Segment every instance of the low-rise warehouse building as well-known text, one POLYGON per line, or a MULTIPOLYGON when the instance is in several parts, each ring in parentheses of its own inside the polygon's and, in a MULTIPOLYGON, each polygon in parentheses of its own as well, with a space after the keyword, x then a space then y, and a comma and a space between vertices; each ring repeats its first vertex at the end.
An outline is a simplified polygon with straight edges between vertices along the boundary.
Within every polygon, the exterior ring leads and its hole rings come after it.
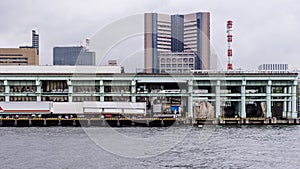
POLYGON ((170 115, 177 114, 183 117, 205 118, 228 117, 266 117, 289 118, 297 118, 297 73, 285 71, 277 72, 267 71, 254 72, 236 71, 204 71, 185 74, 131 74, 121 73, 121 67, 117 66, 2 66, 0 69, 0 102, 10 102, 25 101, 82 102, 86 101, 95 102, 147 102, 147 115, 152 116, 157 116, 160 114, 170 115))

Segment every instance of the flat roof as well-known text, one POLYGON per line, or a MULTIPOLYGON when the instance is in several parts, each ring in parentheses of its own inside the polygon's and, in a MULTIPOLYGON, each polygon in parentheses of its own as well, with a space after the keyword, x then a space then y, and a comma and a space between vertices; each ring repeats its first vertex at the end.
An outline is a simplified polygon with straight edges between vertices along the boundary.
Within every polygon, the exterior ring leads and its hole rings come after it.
POLYGON ((26 65, 22 66, 0 66, 0 74, 78 74, 108 74, 121 73, 121 66, 70 66, 47 66, 29 65, 24 66, 26 65))

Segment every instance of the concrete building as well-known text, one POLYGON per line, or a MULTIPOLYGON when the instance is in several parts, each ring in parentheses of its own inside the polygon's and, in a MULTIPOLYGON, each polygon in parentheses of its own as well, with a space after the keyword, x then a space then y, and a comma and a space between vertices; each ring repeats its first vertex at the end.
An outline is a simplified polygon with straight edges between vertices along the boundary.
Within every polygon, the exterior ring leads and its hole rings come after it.
POLYGON ((144 18, 145 23, 144 46, 145 51, 144 56, 144 64, 145 72, 150 73, 158 73, 167 72, 178 73, 187 72, 190 70, 210 70, 210 13, 206 12, 199 12, 185 15, 172 15, 153 13, 145 13, 144 18))
POLYGON ((0 65, 38 65, 39 63, 39 55, 37 54, 37 50, 36 48, 28 47, 23 47, 19 48, 0 48, 0 65))
POLYGON ((278 71, 282 71, 289 70, 288 65, 289 64, 262 64, 258 66, 258 70, 267 71, 273 71, 271 70, 278 71))
POLYGON ((68 47, 54 47, 53 50, 53 65, 95 65, 95 52, 92 52, 88 51, 85 47, 81 46, 72 46, 68 47))
POLYGON ((34 29, 33 31, 32 29, 32 46, 21 46, 18 48, 0 48, 0 65, 39 65, 39 36, 34 29))
POLYGON ((225 117, 233 117, 237 116, 242 118, 257 117, 297 118, 297 97, 296 93, 297 85, 297 73, 289 72, 272 72, 214 71, 199 71, 192 74, 178 74, 174 75, 160 74, 127 74, 121 73, 121 66, 0 66, 0 102, 33 101, 76 102, 92 101, 97 102, 147 102, 147 108, 149 112, 169 113, 173 110, 180 111, 184 117, 187 112, 189 117, 196 117, 196 115, 205 105, 205 110, 209 110, 212 118, 225 117))

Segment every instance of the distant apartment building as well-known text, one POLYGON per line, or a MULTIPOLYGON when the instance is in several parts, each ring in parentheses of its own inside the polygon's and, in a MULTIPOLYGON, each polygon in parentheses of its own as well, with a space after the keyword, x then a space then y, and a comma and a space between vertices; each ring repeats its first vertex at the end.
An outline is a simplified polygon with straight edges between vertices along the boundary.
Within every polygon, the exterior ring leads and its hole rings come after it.
POLYGON ((0 65, 39 65, 39 36, 34 29, 33 31, 32 29, 32 46, 21 46, 18 48, 0 48, 0 65))
POLYGON ((39 65, 39 55, 37 54, 37 50, 36 48, 28 47, 22 47, 20 48, 0 48, 0 65, 39 65))
POLYGON ((53 50, 53 65, 95 65, 95 52, 88 51, 85 47, 81 46, 71 46, 69 47, 54 47, 53 50))
POLYGON ((172 73, 181 73, 188 72, 191 70, 210 70, 210 13, 206 12, 199 12, 190 14, 182 15, 177 14, 175 15, 171 15, 155 13, 145 13, 144 18, 144 47, 145 51, 144 56, 144 67, 146 73, 161 73, 165 72, 172 73))
POLYGON ((258 70, 273 70, 277 71, 281 70, 281 71, 290 69, 288 68, 288 64, 262 64, 258 66, 258 70))

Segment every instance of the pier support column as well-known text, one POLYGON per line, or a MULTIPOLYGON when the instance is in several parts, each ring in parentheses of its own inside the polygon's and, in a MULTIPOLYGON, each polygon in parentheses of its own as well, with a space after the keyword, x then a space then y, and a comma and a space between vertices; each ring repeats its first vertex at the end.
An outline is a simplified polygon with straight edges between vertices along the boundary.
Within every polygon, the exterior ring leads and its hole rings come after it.
POLYGON ((41 85, 39 80, 36 80, 36 89, 37 97, 37 101, 41 101, 41 85))
POLYGON ((189 118, 193 118, 193 95, 192 97, 193 91, 193 80, 189 80, 188 83, 188 95, 189 93, 188 100, 188 114, 189 118))
POLYGON ((271 89, 272 81, 270 80, 269 79, 268 84, 266 87, 266 117, 268 118, 272 116, 271 107, 271 89))
POLYGON ((292 97, 292 88, 290 85, 288 88, 288 94, 290 95, 288 103, 287 118, 292 118, 292 101, 291 101, 292 99, 291 95, 292 97))
POLYGON ((240 113, 241 118, 246 118, 246 99, 245 95, 246 91, 246 81, 242 81, 241 92, 241 104, 240 109, 241 115, 240 113))
POLYGON ((7 80, 4 81, 5 91, 5 101, 8 102, 10 101, 8 93, 9 95, 10 91, 10 88, 7 80))
MULTIPOLYGON (((283 113, 282 114, 283 118, 287 118, 287 99, 288 98, 284 97, 283 108, 283 113)), ((287 94, 287 87, 284 87, 284 94, 287 94)))
POLYGON ((100 95, 100 102, 104 102, 104 84, 103 80, 100 80, 100 91, 99 89, 100 95))
POLYGON ((131 83, 131 96, 132 94, 131 98, 131 102, 136 102, 136 95, 135 97, 136 91, 136 83, 137 82, 133 81, 131 83))
POLYGON ((220 80, 218 80, 216 85, 215 88, 216 101, 215 102, 216 112, 215 116, 216 118, 220 117, 221 109, 220 110, 221 105, 220 100, 220 92, 221 94, 220 87, 220 80))
POLYGON ((295 119, 297 118, 297 89, 296 84, 297 86, 297 81, 294 81, 294 83, 292 87, 292 118, 295 119))
POLYGON ((70 80, 68 82, 68 102, 72 102, 72 101, 73 87, 70 80))

